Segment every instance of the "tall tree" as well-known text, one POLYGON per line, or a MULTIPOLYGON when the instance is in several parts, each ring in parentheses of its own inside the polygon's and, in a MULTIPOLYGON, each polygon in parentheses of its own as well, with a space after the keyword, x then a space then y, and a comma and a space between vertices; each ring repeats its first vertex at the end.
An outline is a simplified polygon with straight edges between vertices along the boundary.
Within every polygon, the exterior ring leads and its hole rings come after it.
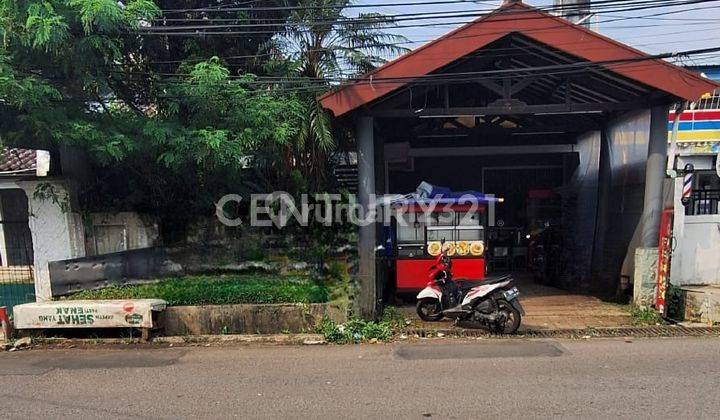
MULTIPOLYGON (((222 52, 222 43, 191 36, 177 37, 154 32, 163 12, 154 1, 144 0, 0 0, 0 136, 10 144, 54 149, 60 145, 71 145, 88 152, 95 169, 84 185, 85 210, 140 210, 160 215, 167 230, 181 227, 192 215, 202 211, 210 214, 212 201, 224 192, 237 192, 238 183, 250 183, 243 170, 250 156, 262 149, 286 144, 296 137, 303 106, 298 99, 263 83, 240 65, 230 65, 221 58, 206 59, 207 52, 222 52), (165 63, 165 52, 175 50, 174 63, 165 63)), ((257 45, 268 40, 271 34, 262 33, 252 43, 257 45)))
POLYGON ((355 17, 349 17, 345 10, 352 0, 300 0, 297 7, 288 15, 286 29, 272 40, 271 46, 283 52, 292 64, 287 70, 290 76, 305 79, 304 85, 314 86, 318 89, 308 89, 305 98, 306 109, 299 134, 288 156, 287 165, 299 171, 304 179, 321 180, 326 171, 327 158, 336 146, 336 140, 344 135, 340 129, 333 127, 331 118, 316 100, 316 96, 346 78, 366 73, 383 64, 389 59, 408 51, 406 38, 392 33, 392 29, 396 24, 392 17, 377 13, 362 13, 355 17))

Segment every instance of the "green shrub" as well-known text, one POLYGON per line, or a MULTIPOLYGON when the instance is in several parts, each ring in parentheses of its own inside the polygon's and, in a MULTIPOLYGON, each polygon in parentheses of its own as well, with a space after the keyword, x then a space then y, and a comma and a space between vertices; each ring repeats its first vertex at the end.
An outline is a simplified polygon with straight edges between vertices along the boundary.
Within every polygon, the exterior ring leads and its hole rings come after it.
POLYGON ((350 319, 344 324, 337 324, 327 317, 323 317, 316 330, 318 333, 323 335, 326 341, 341 344, 359 343, 372 340, 385 341, 390 339, 393 334, 393 329, 387 322, 370 322, 355 318, 350 319))
POLYGON ((324 316, 319 324, 316 329, 317 333, 322 334, 326 341, 341 344, 345 344, 346 336, 341 328, 327 316, 324 316))
POLYGON ((666 292, 666 297, 667 313, 669 318, 677 320, 681 320, 684 316, 683 311, 683 305, 682 301, 683 297, 681 288, 677 286, 670 284, 666 292))
POLYGON ((651 325, 664 324, 665 322, 659 313, 653 309, 649 308, 641 308, 635 307, 631 309, 631 315, 633 319, 633 324, 642 326, 651 325))
POLYGON ((382 322, 378 323, 374 322, 369 322, 364 325, 361 331, 362 337, 366 340, 376 339, 382 341, 390 339, 393 335, 393 331, 391 327, 387 324, 382 322))
POLYGON ((406 319, 404 314, 399 311, 397 307, 392 306, 384 307, 383 315, 381 321, 391 327, 395 331, 402 329, 406 326, 406 319))

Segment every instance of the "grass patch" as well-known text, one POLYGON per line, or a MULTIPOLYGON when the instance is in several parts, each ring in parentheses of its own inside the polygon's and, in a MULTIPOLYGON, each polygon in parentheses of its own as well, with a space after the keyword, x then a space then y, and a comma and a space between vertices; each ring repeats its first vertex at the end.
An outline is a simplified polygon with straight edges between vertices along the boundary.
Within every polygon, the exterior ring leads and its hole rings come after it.
POLYGON ((109 299, 137 299, 152 298, 165 300, 170 306, 193 305, 215 305, 248 303, 253 304, 286 303, 318 303, 327 302, 329 298, 327 287, 317 283, 304 276, 292 276, 249 274, 248 275, 192 276, 170 279, 150 284, 122 286, 115 286, 97 290, 80 292, 65 298, 72 300, 88 299, 92 300, 109 299))

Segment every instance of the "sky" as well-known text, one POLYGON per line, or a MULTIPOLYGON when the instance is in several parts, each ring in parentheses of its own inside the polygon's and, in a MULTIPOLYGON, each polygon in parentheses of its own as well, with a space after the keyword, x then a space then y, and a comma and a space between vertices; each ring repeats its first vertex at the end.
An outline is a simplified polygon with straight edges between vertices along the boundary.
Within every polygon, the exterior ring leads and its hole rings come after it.
MULTIPOLYGON (((720 46, 720 1, 712 1, 707 3, 670 7, 660 7, 644 10, 628 12, 617 11, 604 13, 595 18, 599 20, 593 29, 607 36, 651 54, 691 50, 720 46), (648 16, 665 12, 679 12, 662 16, 648 16), (630 17, 634 19, 617 20, 630 17), (613 19, 613 22, 602 22, 613 19)), ((502 0, 493 0, 454 4, 434 4, 423 6, 390 6, 374 8, 348 9, 348 15, 371 11, 388 14, 430 12, 470 13, 486 11, 498 7, 502 0)), ((434 23, 453 23, 448 25, 428 27, 398 28, 392 31, 403 35, 415 43, 408 46, 415 49, 427 41, 434 39, 461 25, 457 22, 472 21, 472 17, 456 17, 442 20, 402 22, 403 24, 434 23)), ((678 64, 693 65, 712 64, 720 64, 720 53, 683 59, 678 64)), ((355 0, 355 4, 371 5, 393 3, 393 0, 355 0)), ((526 3, 535 6, 550 6, 553 0, 525 0, 526 3)), ((432 0, 413 0, 418 3, 432 0)), ((397 0, 397 2, 407 2, 410 0, 397 0)))

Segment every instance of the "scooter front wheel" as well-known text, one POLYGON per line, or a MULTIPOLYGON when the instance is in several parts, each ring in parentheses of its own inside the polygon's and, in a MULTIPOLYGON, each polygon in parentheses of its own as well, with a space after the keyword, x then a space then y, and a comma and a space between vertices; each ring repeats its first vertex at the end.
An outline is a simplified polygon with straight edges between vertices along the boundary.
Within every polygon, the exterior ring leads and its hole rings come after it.
POLYGON ((439 299, 429 298, 424 298, 419 300, 418 301, 416 307, 417 314, 423 321, 432 322, 438 321, 443 318, 442 309, 439 299))

